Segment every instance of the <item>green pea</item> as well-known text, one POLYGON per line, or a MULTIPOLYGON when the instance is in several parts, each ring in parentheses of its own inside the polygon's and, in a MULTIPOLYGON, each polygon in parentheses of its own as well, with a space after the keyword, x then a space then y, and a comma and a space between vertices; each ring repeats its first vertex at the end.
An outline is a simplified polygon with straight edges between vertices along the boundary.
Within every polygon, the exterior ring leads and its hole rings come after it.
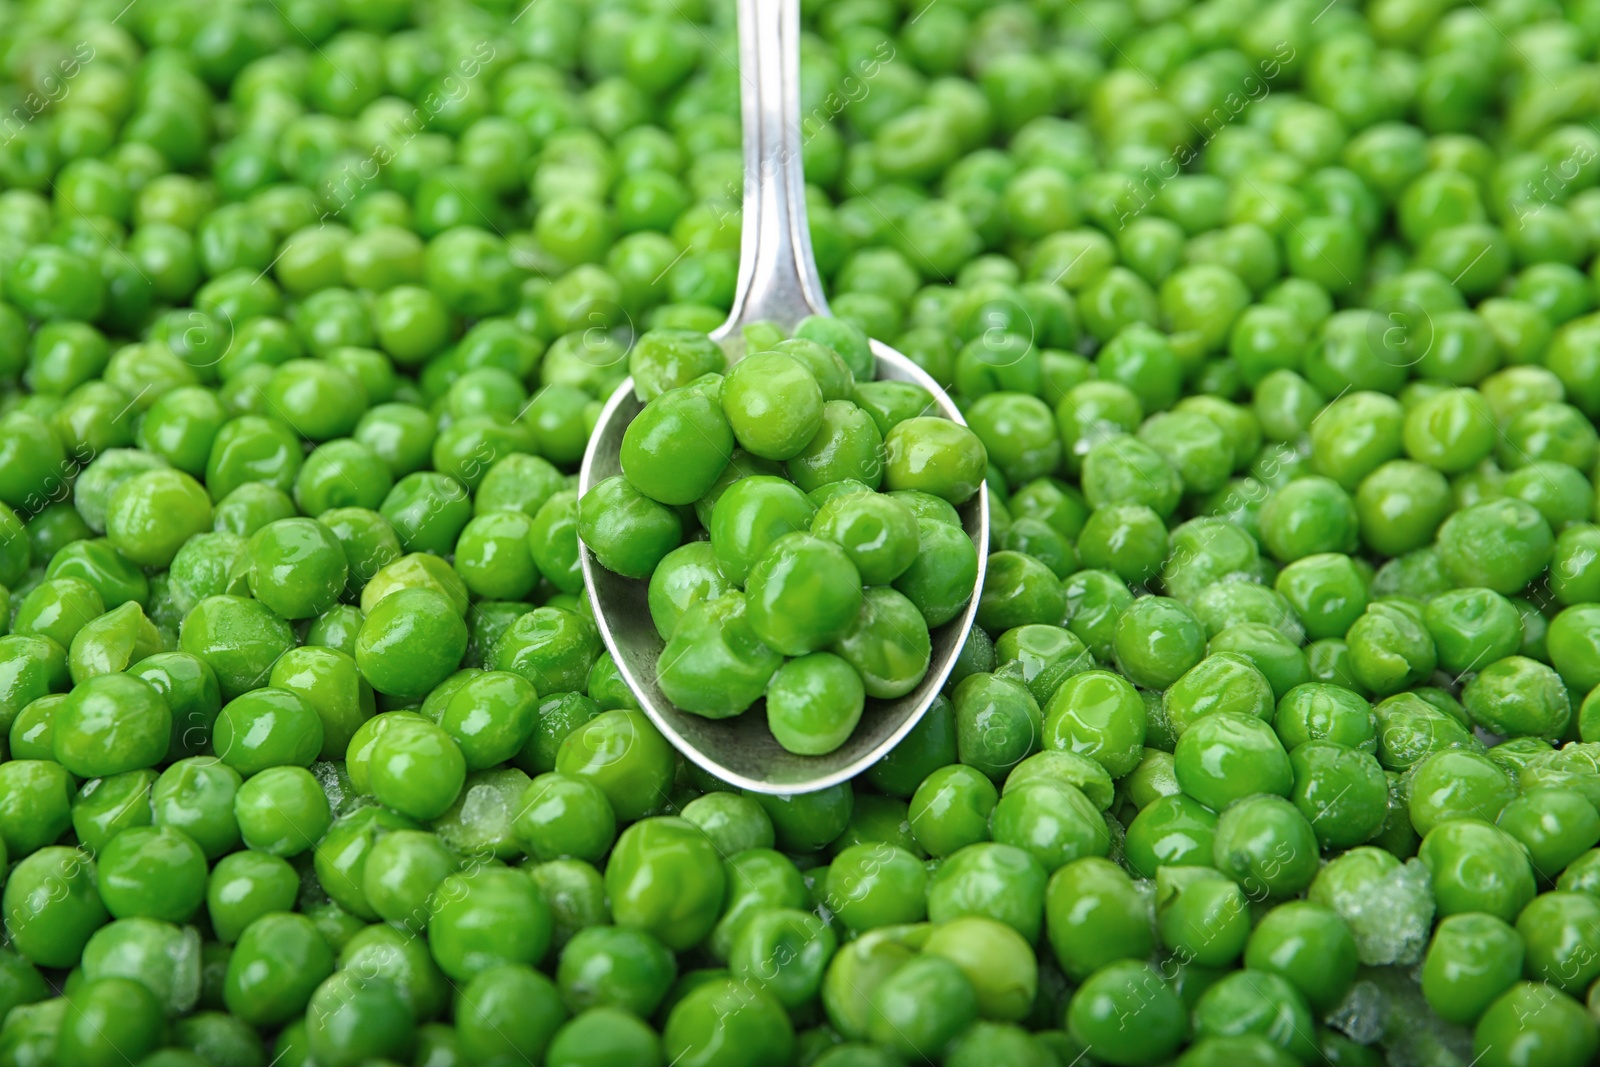
POLYGON ((931 641, 925 621, 915 605, 901 593, 889 587, 874 587, 865 591, 860 609, 850 626, 832 645, 832 650, 860 674, 866 694, 877 699, 893 699, 910 693, 925 677, 931 661, 931 641))
POLYGON ((326 830, 332 819, 327 797, 317 779, 305 768, 280 766, 267 769, 247 780, 235 795, 235 815, 246 847, 277 856, 293 856, 310 849, 326 830))
POLYGON ((1493 1001, 1517 983, 1523 969, 1524 945, 1515 930, 1502 920, 1486 914, 1466 913, 1447 917, 1439 923, 1430 942, 1421 973, 1422 991, 1432 1009, 1443 1018, 1465 1026, 1476 1022, 1493 1001))
POLYGON ((1510 1053, 1492 1053, 1495 1048, 1509 1048, 1512 1034, 1518 1035, 1517 1049, 1526 1049, 1530 1060, 1553 1064, 1579 1064, 1591 1059, 1600 1043, 1593 1023, 1576 1002, 1546 984, 1523 981, 1514 984, 1491 1002, 1480 1018, 1474 1032, 1474 1054, 1483 1055, 1485 1064, 1513 1063, 1510 1053), (1515 1022, 1519 1018, 1532 1020, 1525 1028, 1515 1022))
POLYGON ((163 757, 171 738, 171 713, 159 692, 148 682, 128 675, 104 674, 89 679, 74 688, 56 716, 53 733, 53 746, 58 762, 80 777, 98 777, 151 766, 163 757))
POLYGON ((1310 824, 1320 844, 1326 847, 1349 847, 1369 841, 1381 830, 1389 813, 1389 790, 1380 765, 1371 753, 1363 749, 1351 748, 1332 740, 1309 740, 1291 749, 1289 754, 1295 782, 1290 798, 1310 824))
POLYGON ((1485 757, 1469 751, 1452 750, 1435 753, 1417 765, 1412 774, 1412 790, 1409 808, 1413 825, 1424 836, 1437 825, 1452 818, 1471 818, 1494 821, 1514 795, 1514 787, 1507 773, 1485 757))
POLYGON ((1210 864, 1218 817, 1197 801, 1183 794, 1172 794, 1152 800, 1135 817, 1129 826, 1125 846, 1129 865, 1145 877, 1155 877, 1162 867, 1179 867, 1210 864))
POLYGON ((1143 597, 1136 600, 1121 613, 1116 626, 1114 644, 1118 665, 1134 682, 1156 688, 1166 688, 1201 660, 1206 648, 1204 629, 1191 611, 1179 601, 1163 597, 1143 597))
POLYGON ((1508 656, 1484 667, 1462 690, 1463 705, 1474 722, 1495 733, 1505 736, 1539 736, 1554 738, 1565 732, 1571 713, 1570 702, 1559 675, 1548 666, 1522 656, 1508 656))
POLYGON ((767 721, 774 736, 787 751, 811 755, 823 754, 839 747, 852 733, 864 709, 865 691, 862 678, 848 662, 831 653, 816 652, 786 662, 771 676, 766 695, 767 721))
POLYGON ((1475 819, 1457 819, 1440 824, 1425 836, 1418 855, 1431 872, 1438 912, 1443 916, 1473 911, 1482 912, 1511 921, 1534 896, 1533 873, 1526 855, 1514 838, 1486 822, 1475 819))
POLYGON ((1239 958, 1250 936, 1249 902, 1240 886, 1214 868, 1199 866, 1164 866, 1156 874, 1156 927, 1163 945, 1183 959, 1203 967, 1227 967, 1239 958))
POLYGON ((987 840, 989 835, 989 817, 1000 794, 986 775, 962 764, 937 769, 923 781, 912 798, 908 815, 912 832, 918 844, 930 854, 939 857, 948 856, 970 844, 987 840))
POLYGON ((212 507, 204 488, 189 475, 173 470, 153 470, 124 479, 111 496, 106 513, 107 538, 116 549, 138 564, 158 568, 170 564, 177 551, 190 536, 205 531, 212 525, 212 507))
POLYGON ((1155 935, 1148 908, 1126 874, 1109 861, 1089 856, 1063 866, 1051 878, 1046 893, 1046 913, 1049 923, 1049 942, 1064 972, 1075 978, 1085 978, 1117 960, 1142 958, 1154 949, 1155 935))
POLYGON ((1443 561, 1452 576, 1462 585, 1481 586, 1506 595, 1517 592, 1545 568, 1553 546, 1553 537, 1546 519, 1531 505, 1515 499, 1498 499, 1473 505, 1453 514, 1439 530, 1438 542, 1443 561))
POLYGON ((643 713, 631 710, 606 711, 573 731, 562 743, 556 761, 556 770, 565 775, 591 781, 605 794, 618 818, 627 822, 640 818, 663 805, 676 765, 672 749, 643 713))
POLYGON ((663 1050, 669 1062, 675 1060, 684 1064, 716 1064, 724 1047, 740 1049, 739 1055, 780 1062, 792 1054, 794 1039, 792 1025, 780 1002, 764 989, 748 987, 729 976, 711 975, 676 1002, 670 1010, 662 1036, 663 1050))
POLYGON ((266 914, 292 911, 299 889, 299 877, 285 859, 265 853, 242 851, 222 858, 213 868, 207 880, 206 897, 207 913, 220 941, 231 946, 255 920, 266 914))
POLYGON ((1194 1007, 1194 1029, 1198 1038, 1238 1037, 1253 1033, 1299 1059, 1316 1054, 1310 1008, 1296 987, 1275 973, 1244 970, 1231 973, 1205 992, 1194 1007))
POLYGON ((136 603, 131 601, 86 623, 74 636, 68 650, 68 666, 75 682, 82 682, 99 675, 119 670, 158 651, 162 645, 161 634, 136 603))
POLYGON ((607 888, 618 924, 639 928, 656 935, 669 949, 680 950, 698 943, 709 934, 719 914, 727 886, 710 840, 693 824, 674 818, 653 818, 637 823, 622 834, 606 869, 607 888), (663 878, 670 878, 678 888, 670 895, 662 894, 659 887, 663 878))
POLYGON ((1600 820, 1591 817, 1593 809, 1576 790, 1546 787, 1526 790, 1521 796, 1509 801, 1501 811, 1496 821, 1498 826, 1517 839, 1527 850, 1536 873, 1550 881, 1592 847, 1591 835, 1600 842, 1600 820))
POLYGON ((1081 1046, 1106 1049, 1118 1060, 1132 1064, 1159 1063, 1180 1049, 1189 1031, 1185 1005, 1153 965, 1139 960, 1119 960, 1096 971, 1072 996, 1066 1020, 1069 1033, 1081 1046), (1135 1012, 1143 1025, 1128 1028, 1119 1021, 1130 1017, 1135 1012))
POLYGON ((267 679, 276 660, 295 644, 293 633, 287 622, 269 608, 255 600, 231 595, 215 595, 202 600, 185 618, 179 634, 179 643, 183 650, 199 658, 215 673, 224 699, 231 699, 260 685, 267 679))

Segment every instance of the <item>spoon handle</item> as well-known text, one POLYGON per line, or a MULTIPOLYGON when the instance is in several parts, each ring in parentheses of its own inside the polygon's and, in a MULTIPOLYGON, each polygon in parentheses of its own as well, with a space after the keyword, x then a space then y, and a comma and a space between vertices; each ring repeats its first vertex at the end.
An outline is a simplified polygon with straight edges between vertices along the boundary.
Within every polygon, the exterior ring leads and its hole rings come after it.
POLYGON ((740 269, 735 297, 728 319, 718 334, 725 337, 746 323, 767 320, 789 329, 808 315, 829 313, 815 264, 807 221, 802 156, 805 135, 801 125, 799 76, 800 0, 737 0, 744 157, 744 177, 740 269))

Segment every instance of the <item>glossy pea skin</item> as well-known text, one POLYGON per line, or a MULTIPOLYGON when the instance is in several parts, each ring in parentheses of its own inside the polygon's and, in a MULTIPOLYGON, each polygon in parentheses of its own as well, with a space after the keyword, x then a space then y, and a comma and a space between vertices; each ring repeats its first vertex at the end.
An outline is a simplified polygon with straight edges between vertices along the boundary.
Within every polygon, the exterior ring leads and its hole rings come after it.
POLYGON ((1053 874, 1046 891, 1046 911, 1050 943, 1059 964, 1070 977, 1083 979, 1116 960, 1141 959, 1153 949, 1156 934, 1147 909, 1128 876, 1109 861, 1091 856, 1065 865, 1053 874))
POLYGON ((1201 718, 1180 737, 1175 753, 1175 774, 1185 793, 1214 810, 1221 811, 1234 801, 1258 792, 1286 796, 1292 787, 1292 770, 1287 754, 1270 728, 1255 717, 1228 713, 1218 713, 1201 718))
POLYGON ((1114 644, 1118 665, 1135 683, 1165 689, 1201 660, 1206 648, 1205 631, 1191 611, 1179 601, 1163 597, 1144 597, 1136 600, 1121 614, 1116 627, 1114 644))
POLYGON ((1600 842, 1600 821, 1590 818, 1592 806, 1587 810, 1577 802, 1583 797, 1575 790, 1551 786, 1530 789, 1506 804, 1497 817, 1496 824, 1519 841, 1527 850, 1536 873, 1548 882, 1592 847, 1591 837, 1600 842))
POLYGON ((998 791, 986 775, 963 765, 952 765, 932 772, 918 787, 910 802, 909 818, 917 843, 931 855, 942 858, 970 844, 985 840, 989 837, 989 816, 998 800, 998 791))
POLYGON ((1388 815, 1389 801, 1388 786, 1381 767, 1371 753, 1328 740, 1309 740, 1290 750, 1289 757, 1295 780, 1290 798, 1309 823, 1323 847, 1349 847, 1366 842, 1381 830, 1388 815))
POLYGON ((864 708, 865 690, 861 677, 848 662, 831 653, 815 652, 786 662, 771 676, 766 695, 767 722, 774 736, 786 750, 804 755, 820 755, 834 750, 844 743, 854 730, 864 708))
POLYGON ((171 712, 161 694, 148 682, 127 675, 107 674, 91 678, 75 687, 56 716, 52 738, 55 757, 64 767, 83 778, 100 777, 154 765, 165 753, 171 737, 171 712))
POLYGON ((1474 1030, 1474 1049, 1490 1064, 1542 1063, 1576 1065, 1591 1060, 1600 1041, 1593 1023, 1574 1001, 1542 983, 1518 982, 1491 1003, 1474 1030), (1534 1026, 1518 1028, 1515 1019, 1537 1017, 1534 1026), (1497 1046, 1504 1049, 1498 1054, 1492 1052, 1497 1046))
POLYGON ((1479 913, 1463 913, 1444 918, 1435 930, 1422 966, 1421 989, 1431 1008, 1445 1020, 1468 1026, 1477 1021, 1492 1002, 1516 983, 1522 973, 1524 954, 1522 939, 1509 924, 1493 916, 1479 913))
POLYGON ((312 617, 330 608, 344 590, 349 567, 343 548, 330 530, 314 519, 282 519, 264 526, 251 537, 247 551, 250 588, 253 596, 282 617, 290 620, 312 617))
POLYGON ((1553 738, 1564 732, 1571 715, 1570 701, 1558 675, 1549 666, 1519 655, 1505 657, 1484 668, 1462 689, 1463 704, 1473 721, 1502 736, 1538 736, 1553 738))
POLYGON ((1490 914, 1510 922, 1534 896, 1533 872, 1526 856, 1514 838, 1486 822, 1474 819, 1458 819, 1438 825, 1423 840, 1419 855, 1432 874, 1438 913, 1445 916, 1474 911, 1490 914))
POLYGON ((992 553, 989 558, 978 608, 978 624, 991 633, 998 633, 1030 623, 1058 625, 1065 614, 1066 597, 1061 583, 1043 562, 1021 552, 1002 551, 992 553))
POLYGON ((1261 672, 1241 656, 1230 653, 1219 653, 1203 660, 1174 682, 1162 697, 1170 728, 1177 737, 1190 725, 1202 716, 1218 711, 1228 711, 1270 720, 1275 707, 1271 685, 1261 672))
POLYGON ((1101 764, 1112 777, 1120 777, 1132 770, 1142 756, 1145 737, 1146 719, 1144 705, 1130 684, 1108 671, 1086 671, 1066 679, 1052 696, 1045 709, 1042 739, 1044 747, 1084 755, 1101 764))
POLYGON ((364 678, 378 692, 401 697, 420 697, 456 668, 466 648, 468 634, 464 621, 446 598, 430 589, 404 589, 385 598, 368 614, 357 637, 355 658, 364 678))
POLYGON ((712 718, 725 718, 742 712, 763 694, 782 661, 781 654, 763 642, 755 633, 746 596, 737 592, 727 592, 713 600, 705 600, 693 605, 678 624, 657 660, 657 680, 663 692, 680 709, 712 718))
POLYGON ((698 828, 683 820, 668 817, 643 820, 623 833, 606 867, 606 879, 614 916, 619 923, 651 932, 667 946, 678 951, 697 943, 709 933, 719 914, 726 890, 725 878, 709 840, 698 828), (663 878, 671 879, 679 888, 669 896, 660 891, 663 878))
POLYGON ((788 533, 803 531, 810 527, 816 508, 797 487, 777 477, 758 475, 737 480, 718 499, 708 527, 717 562, 728 580, 742 586, 756 562, 776 540, 788 533))
POLYGON ((1162 867, 1157 873, 1156 924, 1162 945, 1188 962, 1204 967, 1227 967, 1239 957, 1250 935, 1248 901, 1241 886, 1213 868, 1205 866, 1162 867))
POLYGON ((873 587, 864 592, 861 606, 849 628, 833 644, 829 649, 852 666, 860 676, 867 696, 882 699, 894 699, 913 691, 926 675, 931 663, 931 640, 926 622, 917 607, 902 594, 890 587, 873 587))
POLYGON ((823 419, 823 394, 816 379, 802 362, 781 352, 756 353, 735 365, 724 381, 721 400, 724 413, 740 446, 755 456, 778 461, 787 460, 800 453, 820 427, 823 419))
POLYGON ((674 389, 651 400, 629 425, 624 435, 621 460, 624 475, 635 488, 656 501, 671 505, 691 504, 707 491, 726 466, 734 448, 734 435, 718 401, 699 388, 674 389))
POLYGON ((799 656, 821 649, 843 635, 861 609, 861 576, 844 550, 831 541, 803 533, 793 533, 773 541, 753 565, 745 581, 747 613, 751 629, 763 643, 787 656, 799 656))
POLYGON ((1108 1062, 1131 1065, 1156 1064, 1180 1049, 1189 1031, 1186 1009, 1178 995, 1152 964, 1134 960, 1120 960, 1097 971, 1073 994, 1066 1018, 1068 1031, 1080 1045, 1101 1048, 1108 1062), (1134 1028, 1119 1026, 1119 1021, 1135 1010, 1144 1025, 1134 1028))
POLYGON ((619 820, 634 820, 660 806, 675 768, 672 751, 648 718, 638 711, 618 710, 603 713, 571 732, 560 746, 555 768, 563 774, 590 780, 604 792, 619 820))
POLYGON ((224 699, 231 699, 263 683, 280 655, 294 646, 293 632, 286 621, 260 602, 237 596, 212 596, 200 602, 185 618, 179 634, 180 647, 205 662, 215 673, 224 699))
POLYGON ((812 533, 840 545, 856 567, 864 585, 887 585, 902 576, 918 557, 920 522, 910 508, 890 495, 872 493, 850 493, 837 496, 818 508, 810 528, 812 533))

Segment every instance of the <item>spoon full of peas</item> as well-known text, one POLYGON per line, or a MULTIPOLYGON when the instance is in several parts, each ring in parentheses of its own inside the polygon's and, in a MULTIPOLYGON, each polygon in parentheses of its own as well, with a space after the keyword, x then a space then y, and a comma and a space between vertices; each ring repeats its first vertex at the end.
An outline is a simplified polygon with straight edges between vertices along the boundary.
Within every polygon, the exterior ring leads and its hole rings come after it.
MULTIPOLYGON (((645 713, 688 759, 733 787, 789 795, 826 788, 860 773, 904 738, 934 703, 973 626, 989 546, 984 453, 949 397, 914 361, 874 339, 854 367, 826 351, 840 373, 831 392, 861 399, 856 382, 880 391, 872 419, 846 400, 817 405, 824 421, 804 421, 816 387, 794 369, 786 348, 813 370, 822 345, 790 339, 709 383, 676 407, 727 409, 739 444, 731 465, 752 464, 737 495, 721 460, 734 444, 720 426, 693 434, 694 453, 709 454, 720 497, 751 497, 749 505, 700 511, 711 542, 692 542, 634 569, 615 561, 640 554, 643 526, 618 535, 627 552, 606 552, 594 530, 631 511, 647 513, 670 534, 691 500, 699 512, 710 496, 649 499, 629 486, 647 459, 688 476, 697 467, 695 455, 649 454, 648 439, 691 420, 650 413, 627 433, 647 406, 633 377, 621 383, 602 409, 581 466, 578 486, 585 503, 582 566, 601 637, 645 713), (859 463, 882 474, 882 493, 856 479, 812 485, 841 453, 862 449, 862 434, 871 441, 859 463), (661 614, 680 616, 665 637, 661 614)), ((798 334, 826 340, 832 326, 807 227, 799 97, 799 0, 738 0, 744 176, 740 272, 731 312, 712 337, 738 366, 751 337, 798 334)))

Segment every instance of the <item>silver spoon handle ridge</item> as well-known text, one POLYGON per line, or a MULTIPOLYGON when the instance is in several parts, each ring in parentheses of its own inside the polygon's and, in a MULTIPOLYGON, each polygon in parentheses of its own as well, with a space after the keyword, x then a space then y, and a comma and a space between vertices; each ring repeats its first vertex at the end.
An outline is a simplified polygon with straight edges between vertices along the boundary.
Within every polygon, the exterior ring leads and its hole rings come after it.
POLYGON ((729 317, 717 335, 724 336, 753 321, 772 321, 787 329, 809 315, 829 313, 814 259, 807 221, 802 155, 805 136, 800 119, 800 0, 738 0, 739 51, 744 153, 744 180, 740 266, 736 291, 729 317))

